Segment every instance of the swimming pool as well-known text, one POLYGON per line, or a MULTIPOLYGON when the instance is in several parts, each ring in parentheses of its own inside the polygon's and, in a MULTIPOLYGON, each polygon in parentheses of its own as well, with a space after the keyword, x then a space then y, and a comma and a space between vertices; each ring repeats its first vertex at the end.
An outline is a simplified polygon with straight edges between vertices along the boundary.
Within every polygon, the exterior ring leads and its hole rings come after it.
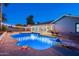
POLYGON ((34 49, 38 50, 42 50, 47 49, 51 47, 56 46, 58 42, 58 38, 49 37, 47 36, 43 36, 38 33, 21 33, 17 34, 14 34, 10 36, 14 38, 18 41, 16 44, 18 46, 28 46, 34 49))

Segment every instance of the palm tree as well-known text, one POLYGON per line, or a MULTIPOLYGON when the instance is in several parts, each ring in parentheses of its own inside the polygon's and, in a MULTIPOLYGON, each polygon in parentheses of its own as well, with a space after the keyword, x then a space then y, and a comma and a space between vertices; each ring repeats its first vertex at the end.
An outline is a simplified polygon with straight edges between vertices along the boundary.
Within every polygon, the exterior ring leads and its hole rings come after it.
POLYGON ((2 23, 1 25, 2 19, 2 3, 0 3, 0 26, 1 28, 0 29, 2 29, 2 23))
MULTIPOLYGON (((5 22, 7 20, 5 16, 6 15, 2 13, 2 3, 0 3, 0 26, 2 30, 2 22, 5 22)), ((6 8, 9 4, 8 3, 4 3, 4 5, 6 8)))

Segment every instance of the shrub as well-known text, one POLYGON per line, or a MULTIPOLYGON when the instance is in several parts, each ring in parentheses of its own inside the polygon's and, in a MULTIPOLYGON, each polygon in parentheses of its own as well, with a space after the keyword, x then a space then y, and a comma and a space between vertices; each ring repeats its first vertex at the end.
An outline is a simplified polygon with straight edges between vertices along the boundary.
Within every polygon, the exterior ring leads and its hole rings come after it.
POLYGON ((5 26, 2 26, 2 31, 7 31, 9 29, 5 26))

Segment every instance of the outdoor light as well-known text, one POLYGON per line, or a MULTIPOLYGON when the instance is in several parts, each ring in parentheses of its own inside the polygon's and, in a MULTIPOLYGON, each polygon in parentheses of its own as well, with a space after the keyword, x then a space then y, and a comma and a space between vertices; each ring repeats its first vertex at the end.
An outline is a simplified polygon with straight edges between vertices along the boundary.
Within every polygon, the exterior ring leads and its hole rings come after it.
POLYGON ((33 35, 31 35, 32 40, 35 40, 37 38, 33 35))
POLYGON ((38 37, 31 34, 30 38, 29 36, 25 37, 21 37, 17 38, 19 42, 20 41, 31 40, 37 40, 44 43, 51 44, 52 44, 52 41, 48 39, 52 39, 50 38, 42 37, 38 37))

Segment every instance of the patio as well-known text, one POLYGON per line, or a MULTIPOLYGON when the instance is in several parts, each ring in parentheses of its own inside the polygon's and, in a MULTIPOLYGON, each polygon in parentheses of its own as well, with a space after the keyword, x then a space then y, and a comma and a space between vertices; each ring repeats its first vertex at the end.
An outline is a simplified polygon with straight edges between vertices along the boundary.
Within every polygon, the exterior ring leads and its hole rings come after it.
POLYGON ((73 56, 71 55, 77 55, 75 56, 79 55, 79 50, 75 49, 69 48, 65 46, 59 45, 61 46, 55 46, 50 48, 46 50, 41 50, 43 51, 39 50, 35 50, 29 47, 27 49, 23 50, 20 49, 23 47, 20 47, 16 46, 16 43, 17 41, 11 38, 9 33, 5 33, 7 34, 3 37, 1 42, 0 43, 0 55, 9 56, 58 56, 69 55, 73 56))

